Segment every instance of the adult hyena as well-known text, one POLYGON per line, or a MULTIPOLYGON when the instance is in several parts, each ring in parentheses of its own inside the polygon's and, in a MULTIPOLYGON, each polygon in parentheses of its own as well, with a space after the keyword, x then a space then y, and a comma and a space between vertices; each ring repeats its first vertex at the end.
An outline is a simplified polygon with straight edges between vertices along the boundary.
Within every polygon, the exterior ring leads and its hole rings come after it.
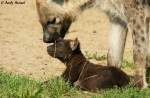
POLYGON ((146 60, 148 56, 148 52, 149 30, 149 23, 150 15, 149 17, 150 9, 150 1, 148 0, 102 0, 96 0, 96 5, 98 5, 108 16, 111 24, 110 35, 110 46, 108 54, 108 65, 111 65, 120 67, 122 61, 125 45, 127 33, 129 30, 132 34, 133 40, 133 56, 134 62, 136 66, 136 71, 135 82, 136 86, 140 88, 144 88, 147 87, 146 76, 146 60))
POLYGON ((57 5, 57 7, 51 8, 52 7, 52 3, 47 3, 46 5, 42 5, 42 3, 38 2, 41 0, 37 0, 37 6, 40 18, 40 21, 43 27, 44 35, 43 40, 44 38, 44 42, 53 42, 59 38, 60 37, 64 37, 69 27, 77 15, 78 13, 75 12, 81 11, 87 7, 87 5, 89 5, 93 4, 101 9, 106 13, 109 18, 111 24, 110 35, 110 44, 107 58, 108 65, 120 67, 122 62, 125 45, 127 33, 128 31, 132 32, 133 38, 133 56, 136 67, 135 83, 137 87, 141 88, 145 88, 147 87, 146 76, 146 62, 148 51, 149 31, 148 27, 149 27, 150 0, 80 0, 85 2, 82 2, 77 6, 73 7, 69 0, 64 0, 66 1, 65 6, 70 6, 68 7, 61 7, 57 5))

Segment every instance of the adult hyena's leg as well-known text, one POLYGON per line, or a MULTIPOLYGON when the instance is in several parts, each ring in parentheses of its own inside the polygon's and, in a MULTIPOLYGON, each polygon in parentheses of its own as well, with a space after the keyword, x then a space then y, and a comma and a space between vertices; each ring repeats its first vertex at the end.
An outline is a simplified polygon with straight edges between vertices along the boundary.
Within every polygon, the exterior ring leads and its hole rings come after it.
POLYGON ((109 43, 109 50, 107 56, 107 64, 111 66, 113 66, 120 67, 122 62, 123 56, 125 45, 127 33, 128 29, 127 29, 126 25, 121 25, 120 23, 116 23, 112 22, 110 31, 109 34, 110 32, 109 36, 110 34, 109 43))
MULTIPOLYGON (((147 62, 146 66, 147 64, 147 69, 146 67, 147 71, 146 73, 147 81, 150 81, 150 58, 149 57, 150 53, 149 49, 146 50, 149 52, 147 52, 147 56, 146 61, 147 59, 146 64, 147 62)), ((145 26, 146 24, 145 30, 147 39, 147 43, 146 41, 147 45, 148 49, 149 48, 149 25, 150 17, 148 17, 147 19, 146 17, 145 26)))
POLYGON ((132 33, 133 37, 133 56, 134 62, 136 66, 136 70, 135 81, 136 86, 140 88, 145 88, 147 87, 146 76, 145 77, 146 73, 146 60, 148 49, 147 41, 148 39, 145 28, 146 26, 145 22, 144 21, 144 17, 142 20, 140 16, 138 16, 136 17, 135 18, 133 26, 133 35, 132 33))

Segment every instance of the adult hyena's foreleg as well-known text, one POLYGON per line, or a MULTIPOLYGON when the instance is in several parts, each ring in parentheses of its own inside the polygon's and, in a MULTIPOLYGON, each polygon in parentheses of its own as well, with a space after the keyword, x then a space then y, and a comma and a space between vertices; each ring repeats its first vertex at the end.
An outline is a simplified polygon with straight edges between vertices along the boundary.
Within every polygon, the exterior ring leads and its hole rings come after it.
MULTIPOLYGON (((147 71, 146 73, 147 81, 150 81, 150 56, 149 58, 150 53, 149 49, 146 50, 149 52, 147 52, 147 56, 146 60, 148 61, 146 61, 147 65, 146 63, 147 67, 146 65, 147 69, 146 67, 147 71)), ((145 26, 146 24, 145 29, 146 35, 147 39, 146 37, 147 41, 146 39, 147 43, 146 41, 147 45, 148 49, 149 48, 149 27, 150 17, 147 17, 145 21, 145 26)))
POLYGON ((125 45, 126 40, 127 32, 128 31, 126 23, 122 21, 123 22, 111 22, 111 28, 109 34, 110 32, 109 36, 110 34, 109 43, 109 50, 107 56, 107 64, 111 66, 113 66, 120 67, 122 62, 123 56, 125 45))
POLYGON ((134 62, 136 66, 135 84, 137 87, 141 88, 145 88, 147 87, 146 76, 146 60, 148 51, 148 47, 147 43, 148 39, 147 34, 145 27, 146 27, 146 22, 145 24, 144 17, 142 20, 140 16, 137 16, 134 21, 133 24, 133 35, 132 33, 133 37, 133 56, 134 62))

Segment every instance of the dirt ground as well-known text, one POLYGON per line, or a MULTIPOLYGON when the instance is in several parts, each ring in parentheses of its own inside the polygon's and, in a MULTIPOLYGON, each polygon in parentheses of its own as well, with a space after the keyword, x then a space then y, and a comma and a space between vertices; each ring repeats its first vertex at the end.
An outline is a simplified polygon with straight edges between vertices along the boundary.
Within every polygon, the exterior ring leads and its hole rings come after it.
MULTIPOLYGON (((64 69, 65 67, 61 62, 47 55, 46 48, 47 45, 42 42, 42 29, 40 23, 38 22, 38 18, 36 10, 35 1, 36 0, 25 0, 25 4, 21 5, 12 5, 0 4, 0 68, 10 72, 26 75, 37 79, 46 79, 51 77, 60 75, 64 69)), ((95 8, 94 8, 87 10, 81 14, 78 18, 76 22, 73 23, 69 31, 71 32, 65 37, 68 38, 73 38, 78 37, 78 38, 81 42, 81 47, 83 52, 88 51, 89 53, 93 53, 98 52, 99 54, 106 55, 108 48, 108 42, 107 44, 109 27, 110 27, 108 19, 105 15, 105 14, 95 8)), ((127 42, 125 56, 126 57, 132 58, 132 44, 131 35, 130 33, 127 42)), ((101 63, 106 64, 106 62, 98 62, 96 63, 101 63)))

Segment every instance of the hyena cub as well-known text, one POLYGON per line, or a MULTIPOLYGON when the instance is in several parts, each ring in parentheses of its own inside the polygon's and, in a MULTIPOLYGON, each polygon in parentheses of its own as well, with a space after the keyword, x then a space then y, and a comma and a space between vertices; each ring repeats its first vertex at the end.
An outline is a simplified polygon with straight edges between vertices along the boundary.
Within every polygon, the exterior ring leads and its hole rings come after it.
POLYGON ((62 75, 62 77, 72 85, 74 84, 83 90, 92 91, 94 91, 98 89, 113 88, 111 87, 116 86, 120 87, 125 86, 128 84, 129 84, 129 76, 120 69, 112 66, 104 66, 96 64, 94 64, 88 61, 82 53, 80 49, 80 44, 78 40, 79 39, 71 40, 65 40, 61 39, 57 41, 52 45, 47 47, 48 54, 53 57, 57 58, 66 65, 66 69, 62 75))

